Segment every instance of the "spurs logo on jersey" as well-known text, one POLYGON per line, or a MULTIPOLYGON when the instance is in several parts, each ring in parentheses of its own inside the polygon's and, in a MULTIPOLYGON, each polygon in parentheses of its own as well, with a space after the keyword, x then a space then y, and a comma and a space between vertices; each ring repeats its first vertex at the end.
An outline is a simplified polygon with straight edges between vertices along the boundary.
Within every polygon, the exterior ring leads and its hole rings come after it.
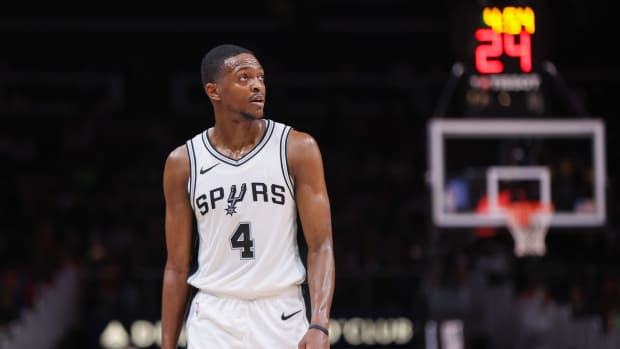
POLYGON ((189 283, 206 292, 243 298, 252 298, 276 294, 281 290, 303 282, 306 272, 300 258, 297 243, 297 217, 292 180, 288 171, 286 152, 286 143, 291 127, 269 120, 264 120, 266 127, 265 134, 253 150, 238 160, 229 158, 218 152, 209 141, 206 130, 186 142, 190 161, 190 175, 188 190, 195 216, 199 240, 197 258, 198 268, 188 279, 189 283))
MULTIPOLYGON (((195 201, 198 211, 201 215, 205 215, 209 212, 219 208, 222 204, 220 203, 228 192, 227 206, 224 207, 226 214, 231 216, 237 212, 237 203, 244 200, 247 187, 247 182, 240 185, 241 190, 237 194, 237 186, 235 183, 229 188, 220 187, 211 189, 197 197, 195 201)), ((252 196, 247 199, 256 202, 261 202, 280 205, 284 205, 286 198, 284 194, 286 190, 284 185, 260 183, 249 183, 252 196)))
POLYGON ((241 185, 241 190, 239 196, 235 196, 236 190, 236 186, 232 185, 228 199, 228 206, 226 209, 226 214, 232 216, 234 212, 235 214, 236 212, 236 205, 237 201, 243 200, 244 194, 245 196, 246 187, 245 183, 241 185))

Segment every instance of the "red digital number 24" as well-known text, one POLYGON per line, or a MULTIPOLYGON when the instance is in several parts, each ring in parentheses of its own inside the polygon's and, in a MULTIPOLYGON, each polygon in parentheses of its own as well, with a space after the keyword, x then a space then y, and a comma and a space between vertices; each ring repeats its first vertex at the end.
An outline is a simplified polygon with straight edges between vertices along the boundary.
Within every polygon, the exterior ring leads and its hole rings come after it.
POLYGON ((532 70, 531 45, 531 37, 529 33, 524 30, 519 34, 519 43, 515 42, 515 35, 497 33, 490 28, 481 28, 476 30, 475 35, 475 39, 480 43, 475 50, 475 64, 476 68, 480 73, 487 74, 495 74, 502 73, 504 69, 504 65, 499 59, 504 52, 507 56, 514 57, 519 57, 521 72, 528 73, 532 70))

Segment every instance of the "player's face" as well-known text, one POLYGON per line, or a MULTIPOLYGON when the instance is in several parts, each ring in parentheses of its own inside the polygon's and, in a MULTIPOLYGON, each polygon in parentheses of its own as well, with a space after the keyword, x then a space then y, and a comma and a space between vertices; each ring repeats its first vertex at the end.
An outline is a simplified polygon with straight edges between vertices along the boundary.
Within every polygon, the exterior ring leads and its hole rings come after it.
POLYGON ((250 119, 258 119, 263 118, 266 89, 264 79, 264 70, 256 58, 250 54, 241 54, 236 56, 228 58, 224 63, 224 73, 222 76, 220 85, 222 101, 225 107, 234 112, 239 113, 243 116, 250 119))

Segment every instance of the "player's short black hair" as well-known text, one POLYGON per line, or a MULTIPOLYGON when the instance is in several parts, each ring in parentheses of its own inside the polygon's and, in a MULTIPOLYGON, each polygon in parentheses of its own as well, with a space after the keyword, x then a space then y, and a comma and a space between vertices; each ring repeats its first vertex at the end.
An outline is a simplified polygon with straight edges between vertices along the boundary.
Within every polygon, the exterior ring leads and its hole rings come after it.
POLYGON ((229 44, 221 44, 209 50, 203 57, 201 65, 201 74, 203 87, 209 82, 214 82, 223 65, 224 61, 230 57, 236 56, 244 53, 254 55, 254 53, 248 49, 237 45, 229 44))

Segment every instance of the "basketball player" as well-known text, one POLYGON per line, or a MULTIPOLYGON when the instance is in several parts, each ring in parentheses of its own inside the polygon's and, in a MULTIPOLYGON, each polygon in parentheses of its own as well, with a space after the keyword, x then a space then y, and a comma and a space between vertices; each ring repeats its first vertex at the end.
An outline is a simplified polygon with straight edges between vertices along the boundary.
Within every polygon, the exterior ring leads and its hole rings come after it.
POLYGON ((166 210, 165 228, 167 257, 163 278, 162 299, 162 349, 175 349, 185 319, 188 348, 253 349, 329 349, 328 331, 335 276, 329 199, 327 193, 320 150, 312 136, 264 117, 265 85, 263 68, 253 53, 236 45, 219 45, 204 55, 201 69, 204 89, 214 108, 215 124, 171 152, 165 162, 163 181, 166 210), (296 238, 297 216, 300 220, 308 250, 307 267, 301 262, 296 238), (195 221, 198 233, 197 270, 189 275, 192 252, 192 229, 195 221), (307 278, 310 298, 310 320, 306 316, 306 307, 300 286, 307 278), (184 320, 191 285, 197 289, 184 320))

